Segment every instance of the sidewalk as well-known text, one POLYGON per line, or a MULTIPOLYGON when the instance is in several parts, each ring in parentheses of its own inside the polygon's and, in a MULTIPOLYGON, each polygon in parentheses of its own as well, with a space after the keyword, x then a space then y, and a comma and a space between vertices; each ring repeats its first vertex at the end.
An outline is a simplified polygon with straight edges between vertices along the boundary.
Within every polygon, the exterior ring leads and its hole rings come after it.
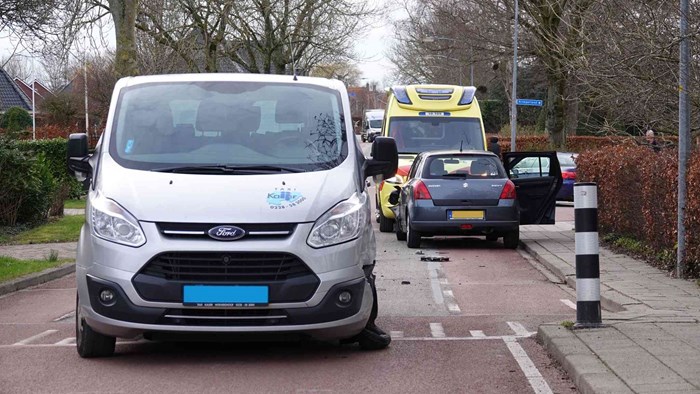
POLYGON ((5 256, 23 260, 39 260, 47 258, 50 254, 52 250, 58 252, 58 259, 75 259, 76 257, 77 242, 68 242, 64 243, 31 244, 19 245, 0 245, 0 256, 5 256))
MULTIPOLYGON (((600 247, 601 303, 604 309, 603 316, 604 329, 569 330, 556 323, 540 326, 539 336, 552 355, 563 365, 582 393, 655 392, 700 393, 700 286, 690 281, 669 278, 667 274, 642 262, 600 247)), ((521 242, 525 249, 570 287, 575 288, 575 252, 573 222, 561 222, 555 226, 522 226, 521 242)))

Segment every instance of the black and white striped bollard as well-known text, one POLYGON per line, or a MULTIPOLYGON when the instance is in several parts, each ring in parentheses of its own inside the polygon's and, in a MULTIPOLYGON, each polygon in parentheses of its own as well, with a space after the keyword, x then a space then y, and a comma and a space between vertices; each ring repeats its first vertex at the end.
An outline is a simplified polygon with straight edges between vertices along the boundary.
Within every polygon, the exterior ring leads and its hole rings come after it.
POLYGON ((599 246, 597 210, 597 184, 590 182, 574 183, 575 233, 576 275, 577 309, 577 321, 575 326, 580 328, 599 327, 602 322, 601 314, 600 293, 599 246))

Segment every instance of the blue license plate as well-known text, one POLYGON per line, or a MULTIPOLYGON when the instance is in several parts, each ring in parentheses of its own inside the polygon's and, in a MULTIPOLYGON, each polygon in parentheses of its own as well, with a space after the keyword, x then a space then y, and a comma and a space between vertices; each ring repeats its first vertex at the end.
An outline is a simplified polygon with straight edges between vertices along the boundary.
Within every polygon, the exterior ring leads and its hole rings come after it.
POLYGON ((230 306, 235 307, 258 306, 267 305, 269 301, 269 286, 222 285, 183 285, 183 305, 190 306, 230 306))

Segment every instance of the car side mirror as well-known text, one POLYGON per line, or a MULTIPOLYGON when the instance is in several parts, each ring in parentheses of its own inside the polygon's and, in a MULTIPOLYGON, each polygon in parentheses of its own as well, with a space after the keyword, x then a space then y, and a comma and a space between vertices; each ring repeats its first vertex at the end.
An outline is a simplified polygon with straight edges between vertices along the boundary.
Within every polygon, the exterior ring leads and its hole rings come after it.
POLYGON ((84 179, 90 176, 92 171, 92 168, 89 162, 90 157, 88 150, 87 134, 83 133, 73 133, 75 134, 70 134, 67 149, 67 165, 69 170, 74 173, 78 180, 84 179))
POLYGON ((398 168, 398 150, 394 139, 390 137, 376 137, 372 145, 371 154, 372 158, 366 161, 364 167, 364 173, 365 177, 380 175, 385 179, 395 175, 398 168))

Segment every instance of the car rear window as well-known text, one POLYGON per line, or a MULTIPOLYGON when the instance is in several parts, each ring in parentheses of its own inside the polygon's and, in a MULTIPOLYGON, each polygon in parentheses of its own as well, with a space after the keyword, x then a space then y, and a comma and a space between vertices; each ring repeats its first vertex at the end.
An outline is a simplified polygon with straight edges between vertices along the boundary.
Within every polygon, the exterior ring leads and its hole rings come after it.
POLYGON ((442 155, 429 157, 426 162, 423 177, 428 179, 451 178, 484 179, 496 179, 505 178, 505 171, 499 160, 495 157, 480 155, 457 154, 453 155, 442 155))

